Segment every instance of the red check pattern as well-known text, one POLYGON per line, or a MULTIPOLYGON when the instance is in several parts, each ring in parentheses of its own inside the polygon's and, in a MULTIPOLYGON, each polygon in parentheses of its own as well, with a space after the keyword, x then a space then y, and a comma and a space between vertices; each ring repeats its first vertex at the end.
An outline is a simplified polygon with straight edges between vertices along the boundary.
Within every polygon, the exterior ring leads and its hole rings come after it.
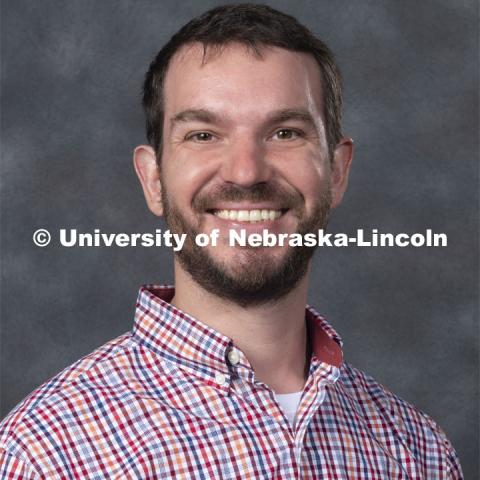
POLYGON ((248 360, 232 341, 169 304, 174 292, 171 287, 148 286, 140 288, 133 331, 113 340, 69 367, 35 391, 13 410, 0 425, 0 479, 303 479, 434 480, 463 478, 457 455, 441 429, 427 416, 389 392, 371 378, 342 361, 341 340, 324 319, 310 307, 305 310, 313 351, 309 372, 294 426, 289 423, 268 386, 256 380, 248 360), (228 355, 235 348, 236 355, 228 355), (235 365, 228 358, 236 358, 235 365))

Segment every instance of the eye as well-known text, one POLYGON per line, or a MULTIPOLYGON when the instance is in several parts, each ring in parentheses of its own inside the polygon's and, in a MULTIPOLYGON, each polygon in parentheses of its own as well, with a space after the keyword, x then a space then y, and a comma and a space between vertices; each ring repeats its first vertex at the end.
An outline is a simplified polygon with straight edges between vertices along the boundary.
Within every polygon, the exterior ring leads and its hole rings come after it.
POLYGON ((194 141, 201 143, 205 143, 213 141, 215 137, 211 133, 207 132, 195 132, 187 135, 186 134, 185 140, 189 140, 194 141))
POLYGON ((278 130, 273 134, 272 138, 276 139, 277 140, 294 140, 301 137, 302 136, 301 132, 300 132, 296 130, 285 128, 278 130))

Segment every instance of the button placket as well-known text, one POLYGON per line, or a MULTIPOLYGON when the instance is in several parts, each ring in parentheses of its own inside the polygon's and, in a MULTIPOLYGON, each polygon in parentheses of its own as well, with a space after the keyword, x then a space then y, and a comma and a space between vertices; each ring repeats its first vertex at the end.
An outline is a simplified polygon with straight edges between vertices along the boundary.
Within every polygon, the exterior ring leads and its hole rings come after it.
POLYGON ((325 390, 326 381, 322 379, 317 385, 316 390, 314 394, 314 400, 308 405, 306 415, 303 417, 301 425, 299 430, 296 429, 294 442, 295 444, 295 457, 298 465, 301 466, 303 447, 303 443, 308 424, 309 424, 311 419, 314 412, 318 407, 324 400, 326 391, 325 390))
POLYGON ((316 385, 309 388, 315 388, 314 398, 309 405, 306 412, 299 429, 295 433, 295 454, 297 462, 301 465, 301 458, 302 454, 304 437, 309 423, 310 423, 311 419, 315 412, 324 401, 327 393, 327 386, 333 385, 338 379, 340 375, 339 369, 334 367, 322 378, 316 381, 316 385))

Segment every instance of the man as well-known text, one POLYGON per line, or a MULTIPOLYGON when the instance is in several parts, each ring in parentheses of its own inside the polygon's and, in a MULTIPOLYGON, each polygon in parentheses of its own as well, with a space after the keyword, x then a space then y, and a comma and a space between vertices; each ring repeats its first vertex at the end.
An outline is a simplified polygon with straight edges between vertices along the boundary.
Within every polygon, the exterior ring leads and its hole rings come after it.
POLYGON ((133 161, 151 212, 164 218, 172 232, 188 235, 184 246, 175 256, 175 287, 145 286, 139 292, 133 331, 112 341, 65 370, 28 397, 2 423, 0 442, 2 478, 160 478, 231 479, 242 478, 459 479, 463 477, 456 453, 440 428, 428 417, 384 389, 371 378, 344 362, 340 339, 331 326, 311 307, 305 307, 313 248, 282 246, 241 247, 228 245, 229 232, 289 234, 315 232, 326 226, 330 209, 338 206, 346 189, 353 148, 352 140, 342 136, 340 124, 341 95, 339 73, 328 48, 295 20, 266 6, 239 5, 215 8, 184 26, 157 55, 146 75, 144 97, 149 144, 136 147, 133 161), (197 246, 195 237, 218 231, 218 245, 197 246))

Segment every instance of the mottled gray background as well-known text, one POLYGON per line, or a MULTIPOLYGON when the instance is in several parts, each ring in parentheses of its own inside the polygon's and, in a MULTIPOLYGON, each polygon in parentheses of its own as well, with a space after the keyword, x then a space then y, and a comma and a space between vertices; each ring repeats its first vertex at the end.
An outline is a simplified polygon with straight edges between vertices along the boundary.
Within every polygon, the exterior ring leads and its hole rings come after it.
MULTIPOLYGON (((448 434, 460 455, 467 479, 477 478, 478 436, 478 276, 478 83, 477 6, 475 1, 294 1, 267 2, 298 17, 332 47, 345 76, 345 131, 357 141, 349 193, 331 221, 331 231, 353 232, 357 227, 411 233, 429 228, 448 234, 448 248, 325 249, 317 255, 309 301, 323 311, 345 340, 345 358, 436 419, 448 434)), ((90 231, 97 227, 106 232, 142 232, 164 227, 147 210, 130 162, 133 147, 144 140, 143 119, 139 101, 142 78, 150 59, 174 31, 193 16, 220 2, 210 1, 18 1, 2 2, 2 291, 2 417, 32 389, 81 356, 130 328, 139 284, 172 282, 171 253, 167 249, 34 247, 30 236, 40 226, 56 232, 62 227, 90 231)))

